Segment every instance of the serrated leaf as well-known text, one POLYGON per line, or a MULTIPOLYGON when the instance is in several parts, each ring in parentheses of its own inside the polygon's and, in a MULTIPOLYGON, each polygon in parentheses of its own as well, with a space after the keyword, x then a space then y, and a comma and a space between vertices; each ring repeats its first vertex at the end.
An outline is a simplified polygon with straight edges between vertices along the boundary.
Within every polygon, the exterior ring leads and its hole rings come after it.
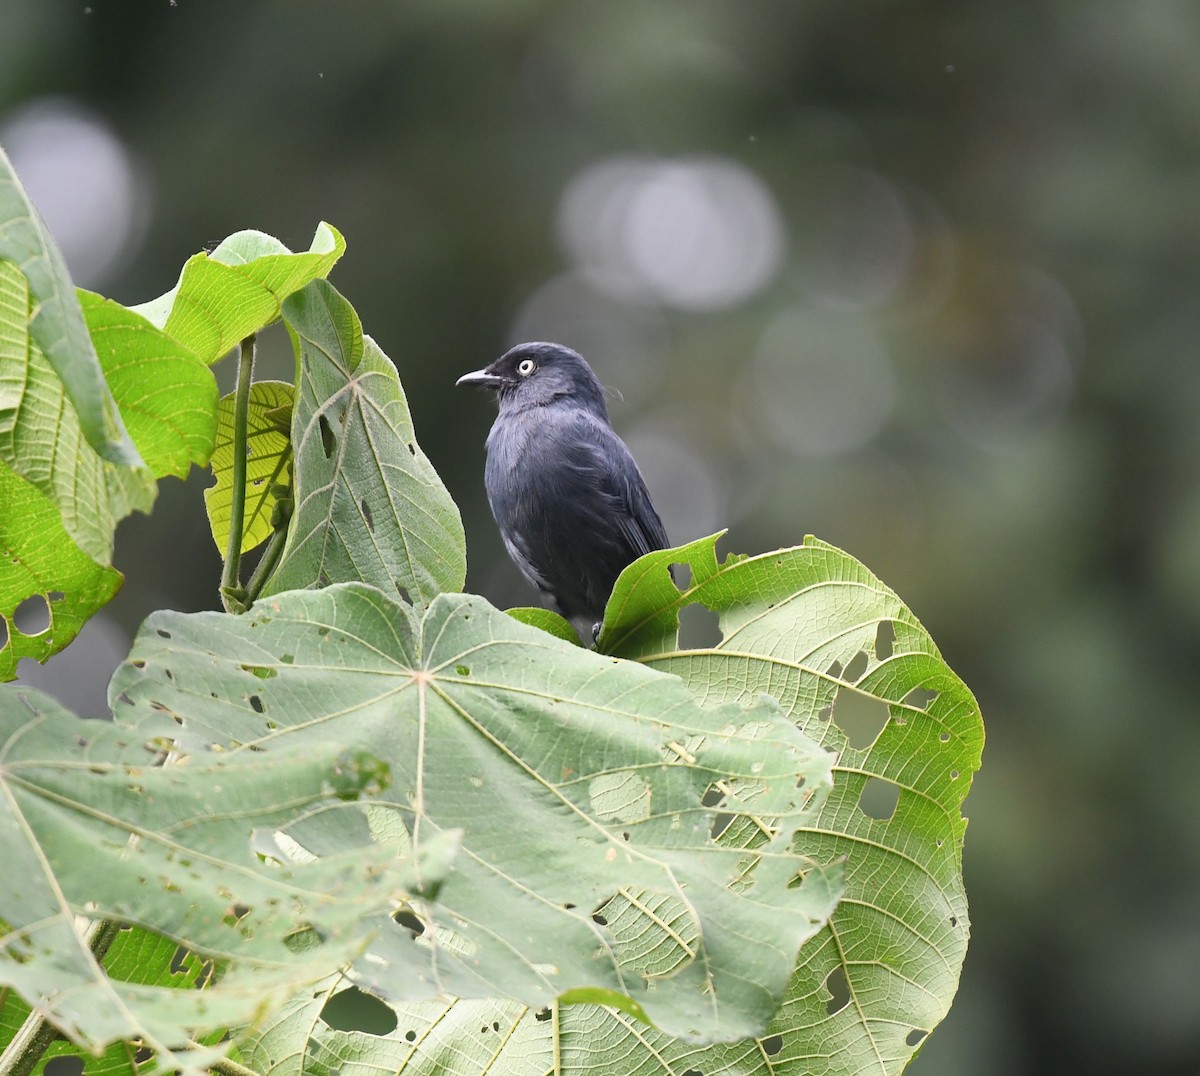
POLYGON ((338 231, 322 221, 307 252, 293 253, 275 238, 253 230, 234 233, 210 252, 193 255, 185 264, 176 287, 158 298, 133 309, 210 365, 223 357, 243 339, 279 319, 281 302, 314 279, 325 277, 344 252, 345 242, 338 231))
MULTIPOLYGON (((392 775, 370 814, 384 812, 417 849, 452 830, 463 834, 455 868, 435 890, 408 902, 427 927, 419 940, 390 919, 355 966, 354 979, 373 993, 398 1001, 440 994, 507 996, 540 1005, 576 990, 641 1013, 680 1036, 707 1040, 751 1033, 772 1014, 801 944, 824 922, 837 897, 837 870, 824 870, 799 837, 826 787, 829 760, 767 701, 701 710, 676 678, 584 650, 518 623, 475 597, 442 594, 423 613, 359 583, 261 600, 248 614, 155 614, 134 647, 139 660, 120 669, 110 690, 134 715, 177 714, 175 736, 189 751, 212 746, 238 751, 273 745, 312 728, 382 759, 392 775), (731 843, 711 836, 720 820, 746 822, 753 831, 731 843)), ((306 831, 304 846, 320 851, 328 838, 306 831)))
POLYGON ((137 710, 118 700, 117 722, 83 721, 35 691, 4 689, 0 699, 0 862, 0 918, 8 927, 0 942, 0 982, 36 1004, 75 1042, 95 1049, 117 1040, 139 1039, 172 1063, 185 1064, 169 1049, 187 1045, 198 1033, 232 1024, 246 1024, 306 983, 322 978, 362 950, 375 918, 446 859, 442 850, 426 865, 369 835, 359 800, 380 787, 387 771, 360 748, 348 748, 311 729, 254 752, 202 750, 167 766, 159 765, 178 725, 163 709, 137 710), (78 915, 144 926, 225 965, 219 983, 200 994, 108 978, 90 956, 78 915), (315 816, 342 833, 341 850, 313 861, 281 853, 278 835, 315 816), (313 944, 297 946, 289 938, 310 935, 313 944))
MULTIPOLYGON (((803 951, 784 1004, 769 1029, 773 1052, 762 1051, 747 1073, 798 1074, 816 1071, 849 1075, 898 1073, 950 1007, 966 950, 969 924, 960 863, 965 823, 960 810, 982 756, 983 728, 978 706, 915 617, 896 595, 850 555, 810 537, 801 547, 717 562, 714 536, 678 549, 651 554, 631 565, 616 583, 599 646, 674 673, 704 699, 736 701, 769 690, 799 727, 836 755, 833 792, 806 833, 806 844, 824 858, 846 857, 845 894, 827 927, 803 951), (719 613, 723 640, 710 650, 678 651, 673 643, 678 609, 696 601, 719 613), (681 593, 671 582, 666 566, 677 561, 691 566, 692 585, 681 593), (830 986, 842 975, 847 995, 834 997, 830 986)), ((732 1071, 740 1046, 720 1046, 687 1055, 701 1071, 732 1071)))
MULTIPOLYGON (((276 417, 281 410, 291 411, 293 387, 285 382, 259 381, 251 384, 247 415, 247 459, 242 552, 254 549, 272 534, 272 513, 277 499, 271 487, 288 482, 287 470, 291 459, 290 438, 279 429, 276 417)), ((221 398, 218 405, 216 441, 211 460, 215 484, 205 490, 205 500, 211 531, 219 551, 224 554, 227 547, 232 506, 233 430, 235 393, 221 398)))
MULTIPOLYGON (((139 473, 143 470, 142 461, 126 433, 87 332, 64 261, 15 174, 5 153, 0 147, 0 259, 14 265, 25 281, 34 303, 26 323, 29 334, 69 398, 83 438, 99 456, 109 462, 139 473)), ((144 475, 138 486, 135 506, 147 511, 154 498, 153 486, 144 475)))
POLYGON ((326 281, 316 281, 288 300, 283 309, 298 352, 299 383, 292 424, 295 510, 280 563, 265 587, 267 593, 359 580, 411 601, 428 602, 438 593, 460 590, 465 578, 465 541, 458 509, 416 441, 408 405, 393 364, 363 331, 352 306, 326 281))

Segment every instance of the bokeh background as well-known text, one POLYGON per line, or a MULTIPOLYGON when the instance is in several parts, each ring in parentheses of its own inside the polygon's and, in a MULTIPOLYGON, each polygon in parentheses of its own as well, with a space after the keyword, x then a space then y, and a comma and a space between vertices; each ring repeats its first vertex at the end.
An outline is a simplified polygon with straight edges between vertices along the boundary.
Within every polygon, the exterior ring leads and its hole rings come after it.
MULTIPOLYGON (((730 527, 724 548, 756 553, 816 534, 855 553, 905 598, 982 701, 989 741, 970 801, 965 866, 974 932, 956 1006, 909 1071, 921 1075, 1200 1073, 1200 5, 1193 0, 657 0, 4 0, 0 5, 0 137, 81 284, 133 304, 170 288, 185 257, 243 227, 259 228, 302 250, 322 218, 344 231, 349 250, 332 277, 401 372, 422 443, 463 509, 473 587, 501 605, 530 600, 502 550, 483 499, 481 473, 490 404, 452 384, 520 339, 553 338, 582 349, 614 392, 613 419, 636 453, 675 541, 730 527)), ((213 608, 220 564, 203 517, 200 474, 164 483, 155 513, 121 525, 116 561, 129 575, 123 594, 66 653, 27 675, 87 712, 102 707, 104 682, 149 610, 213 608)), ((260 372, 290 376, 286 339, 267 334, 260 372)))

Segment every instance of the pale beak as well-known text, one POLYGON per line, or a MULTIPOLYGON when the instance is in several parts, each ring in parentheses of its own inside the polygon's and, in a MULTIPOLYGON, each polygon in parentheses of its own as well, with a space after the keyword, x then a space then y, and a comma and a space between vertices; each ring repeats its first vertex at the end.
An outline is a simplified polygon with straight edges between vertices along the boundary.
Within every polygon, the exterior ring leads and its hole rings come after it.
POLYGON ((500 389, 505 383, 505 379, 490 372, 486 369, 482 369, 462 375, 456 382, 456 386, 472 386, 495 390, 500 389))

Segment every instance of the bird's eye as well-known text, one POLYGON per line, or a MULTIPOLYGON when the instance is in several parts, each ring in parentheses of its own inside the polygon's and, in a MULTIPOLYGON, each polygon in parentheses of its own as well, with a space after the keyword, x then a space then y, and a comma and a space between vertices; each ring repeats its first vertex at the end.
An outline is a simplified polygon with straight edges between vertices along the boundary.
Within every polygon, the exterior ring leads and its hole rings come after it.
POLYGON ((527 377, 534 371, 536 364, 534 360, 530 358, 525 358, 517 365, 517 372, 523 377, 527 377))

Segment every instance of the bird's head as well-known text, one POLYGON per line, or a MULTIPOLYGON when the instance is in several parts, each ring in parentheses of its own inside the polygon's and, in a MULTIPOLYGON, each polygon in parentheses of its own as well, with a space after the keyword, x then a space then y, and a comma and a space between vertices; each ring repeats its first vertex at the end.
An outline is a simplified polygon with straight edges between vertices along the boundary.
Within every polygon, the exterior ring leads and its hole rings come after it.
POLYGON ((496 392, 501 409, 543 406, 561 399, 584 407, 608 421, 603 389, 588 363, 578 352, 557 343, 532 342, 517 345, 483 369, 463 375, 455 384, 481 387, 496 392))

